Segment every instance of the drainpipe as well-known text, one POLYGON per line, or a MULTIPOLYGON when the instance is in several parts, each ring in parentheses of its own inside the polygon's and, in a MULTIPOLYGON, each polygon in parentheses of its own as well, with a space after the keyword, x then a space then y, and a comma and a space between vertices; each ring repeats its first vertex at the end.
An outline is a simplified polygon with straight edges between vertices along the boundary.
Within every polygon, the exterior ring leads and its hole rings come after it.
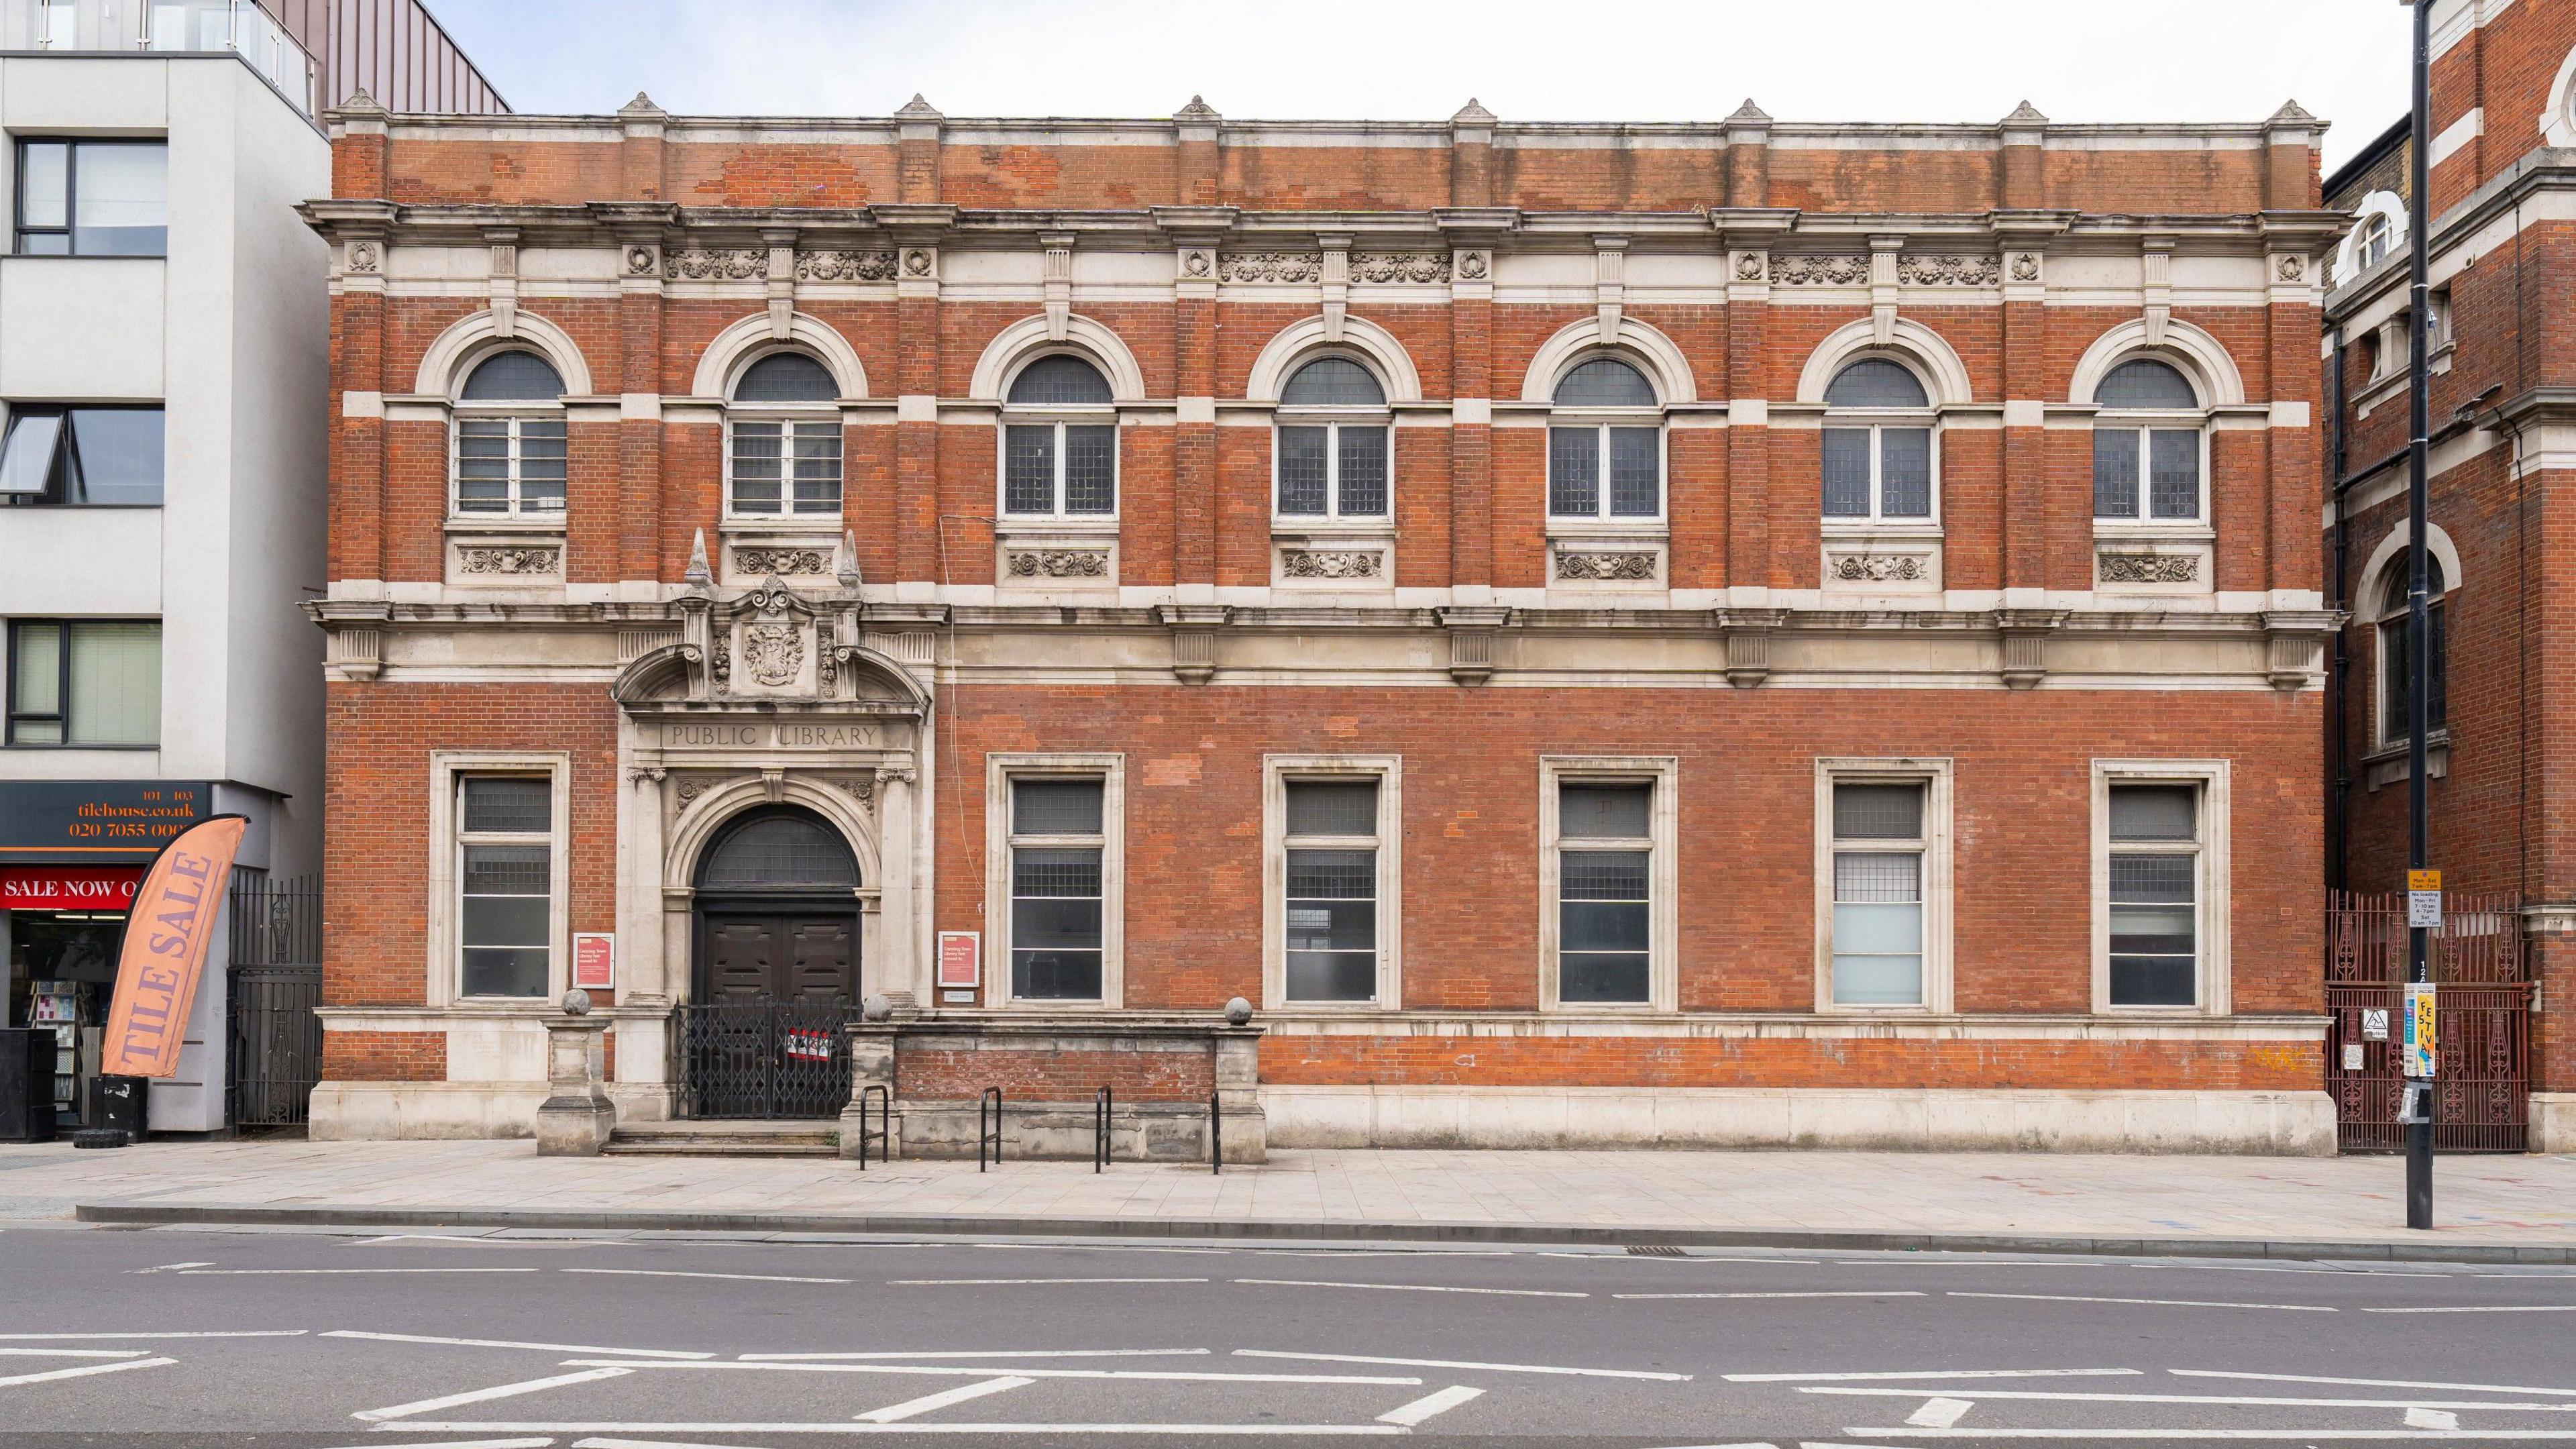
MULTIPOLYGON (((2349 628, 2339 627, 2335 633, 2328 707, 2328 759, 2330 787, 2326 808, 2328 839, 2327 886, 2332 891, 2348 890, 2348 847, 2346 817, 2350 785, 2346 706, 2350 664, 2349 628)), ((2337 481, 2331 492, 2333 514, 2330 569, 2325 601, 2329 610, 2347 607, 2348 534, 2345 481, 2349 440, 2346 413, 2346 338, 2339 322, 2332 328, 2330 474, 2337 481)))

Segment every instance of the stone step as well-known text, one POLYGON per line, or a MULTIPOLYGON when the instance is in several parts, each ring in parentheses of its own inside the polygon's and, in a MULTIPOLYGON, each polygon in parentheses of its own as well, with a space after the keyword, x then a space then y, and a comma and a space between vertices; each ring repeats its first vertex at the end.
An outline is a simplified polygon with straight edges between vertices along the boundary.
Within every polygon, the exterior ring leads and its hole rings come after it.
POLYGON ((620 1124, 612 1132, 603 1152, 620 1155, 772 1156, 837 1156, 840 1142, 837 1126, 810 1122, 748 1121, 684 1121, 620 1124))

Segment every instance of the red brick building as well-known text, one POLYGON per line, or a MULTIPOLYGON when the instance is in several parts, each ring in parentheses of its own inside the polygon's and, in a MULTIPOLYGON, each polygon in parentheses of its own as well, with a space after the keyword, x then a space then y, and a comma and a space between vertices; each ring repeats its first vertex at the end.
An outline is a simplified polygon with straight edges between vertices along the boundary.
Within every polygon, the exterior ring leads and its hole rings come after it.
MULTIPOLYGON (((586 959, 613 954, 613 1094, 629 1119, 838 1108, 743 1095, 711 1032, 764 1000, 814 1008, 750 1049, 773 1067, 877 995, 898 1021, 1098 1030, 1111 1047, 1011 1092, 1086 1103, 1121 1025, 1211 1019, 1234 996, 1253 1005, 1266 1132, 1277 1144, 1801 1143, 2332 1150, 2319 979, 2323 714, 2318 333, 2324 262, 2345 222, 2319 206, 2316 120, 2294 106, 2252 124, 2065 126, 2025 106, 1995 125, 1827 125, 1738 113, 1695 125, 1505 123, 1472 104, 1447 122, 1229 122, 1198 101, 1167 120, 949 120, 919 100, 887 119, 673 117, 642 98, 612 117, 336 115, 337 194, 308 212, 336 249, 330 704, 331 923, 317 1134, 522 1133, 544 1088, 540 1021, 586 959)), ((949 1053, 897 1094, 962 1099, 1004 1070, 949 1053)), ((1122 1090, 1185 1097, 1206 1074, 1137 1068, 1122 1090)))
MULTIPOLYGON (((2569 814, 2571 754, 2561 655, 2576 638, 2576 614, 2551 542, 2576 521, 2576 500, 2555 492, 2576 477, 2576 335, 2567 322, 2576 279, 2576 143, 2576 5, 2566 0, 2442 0, 2434 6, 2430 172, 2430 529, 2436 644, 2428 762, 2432 858, 2450 889, 2502 894, 2520 903, 2536 992, 2494 1035, 2494 1050, 2443 1067, 2467 1080, 2528 1076, 2530 1148, 2563 1152, 2576 1144, 2576 1033, 2556 1005, 2576 983, 2576 817, 2569 814)), ((2333 266, 2325 349, 2335 386, 2326 437, 2333 487, 2324 519, 2330 596, 2351 618, 2334 651, 2337 673, 2330 711, 2328 885, 2384 893, 2403 888, 2407 835, 2407 723, 2403 642, 2407 557, 2408 292, 2407 121, 2378 139, 2328 182, 2328 203, 2355 218, 2333 266)))

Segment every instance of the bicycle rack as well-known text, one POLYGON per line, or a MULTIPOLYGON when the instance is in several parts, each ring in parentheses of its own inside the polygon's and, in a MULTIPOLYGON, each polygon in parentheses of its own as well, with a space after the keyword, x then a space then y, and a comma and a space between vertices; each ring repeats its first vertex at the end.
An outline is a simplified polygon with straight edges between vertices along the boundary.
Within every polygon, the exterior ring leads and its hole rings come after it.
POLYGON ((1110 1156, 1110 1137, 1113 1106, 1113 1094, 1110 1086, 1104 1085, 1098 1088, 1095 1099, 1095 1173, 1103 1172, 1110 1156))
POLYGON ((979 1105, 979 1132, 978 1151, 979 1173, 988 1169, 986 1154, 989 1147, 990 1164, 998 1164, 1002 1158, 1003 1094, 999 1087, 992 1087, 985 1090, 979 1105))
POLYGON ((868 1144, 872 1139, 880 1145, 879 1161, 883 1163, 891 1160, 890 1110, 891 1096, 889 1087, 881 1085, 870 1085, 862 1089, 859 1106, 859 1139, 858 1168, 864 1172, 868 1164, 868 1144), (878 1106, 880 1127, 872 1132, 868 1127, 868 1109, 872 1098, 878 1106))

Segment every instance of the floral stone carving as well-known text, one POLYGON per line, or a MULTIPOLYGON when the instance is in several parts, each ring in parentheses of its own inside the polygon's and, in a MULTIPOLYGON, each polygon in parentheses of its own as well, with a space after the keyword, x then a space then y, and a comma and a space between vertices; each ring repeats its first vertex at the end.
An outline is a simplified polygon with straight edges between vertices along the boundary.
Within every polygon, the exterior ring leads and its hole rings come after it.
POLYGON ((1321 252, 1249 252, 1221 254, 1219 262, 1219 279, 1226 282, 1311 283, 1321 280, 1322 256, 1321 252))
POLYGON ((1018 578, 1105 578, 1109 572, 1109 555, 1104 549, 1040 549, 1010 551, 1005 559, 1009 575, 1018 578))
POLYGON ((559 573, 562 550, 559 546, 464 546, 458 550, 458 569, 461 574, 483 576, 514 576, 551 575, 559 573))
POLYGON ((746 280, 766 277, 768 257, 766 250, 754 248, 687 248, 666 253, 665 267, 667 276, 676 279, 701 280, 746 280))
POLYGON ((1921 286, 1988 286, 1997 283, 2000 272, 1998 259, 1990 256, 1907 256, 1898 258, 1898 279, 1902 284, 1921 286))
POLYGON ((1355 283, 1435 283, 1447 281, 1450 275, 1451 259, 1446 252, 1353 252, 1348 255, 1349 280, 1355 283))
POLYGON ((896 254, 891 250, 825 250, 798 254, 795 273, 800 280, 821 281, 882 281, 894 278, 897 270, 896 254))
POLYGON ((1864 255, 1775 255, 1771 262, 1774 283, 1789 286, 1830 285, 1837 286, 1859 285, 1868 282, 1870 274, 1870 258, 1864 255))
POLYGON ((2099 579, 2104 584, 2179 584, 2196 582, 2200 576, 2200 557, 2195 554, 2105 553, 2098 556, 2099 579))
POLYGON ((1559 551, 1556 556, 1556 578, 1569 581, 1652 581, 1658 575, 1656 554, 1640 551, 1613 551, 1591 552, 1559 551))
POLYGON ((1380 550, 1360 549, 1349 550, 1285 549, 1281 556, 1281 571, 1288 578, 1328 580, 1383 577, 1385 555, 1380 550))
POLYGON ((732 551, 736 572, 746 574, 796 576, 824 575, 832 571, 833 553, 827 549, 796 547, 737 547, 732 551))
POLYGON ((1831 574, 1835 580, 1843 582, 1913 582, 1925 580, 1929 576, 1924 556, 1912 554, 1855 554, 1834 556, 1831 560, 1831 574))

